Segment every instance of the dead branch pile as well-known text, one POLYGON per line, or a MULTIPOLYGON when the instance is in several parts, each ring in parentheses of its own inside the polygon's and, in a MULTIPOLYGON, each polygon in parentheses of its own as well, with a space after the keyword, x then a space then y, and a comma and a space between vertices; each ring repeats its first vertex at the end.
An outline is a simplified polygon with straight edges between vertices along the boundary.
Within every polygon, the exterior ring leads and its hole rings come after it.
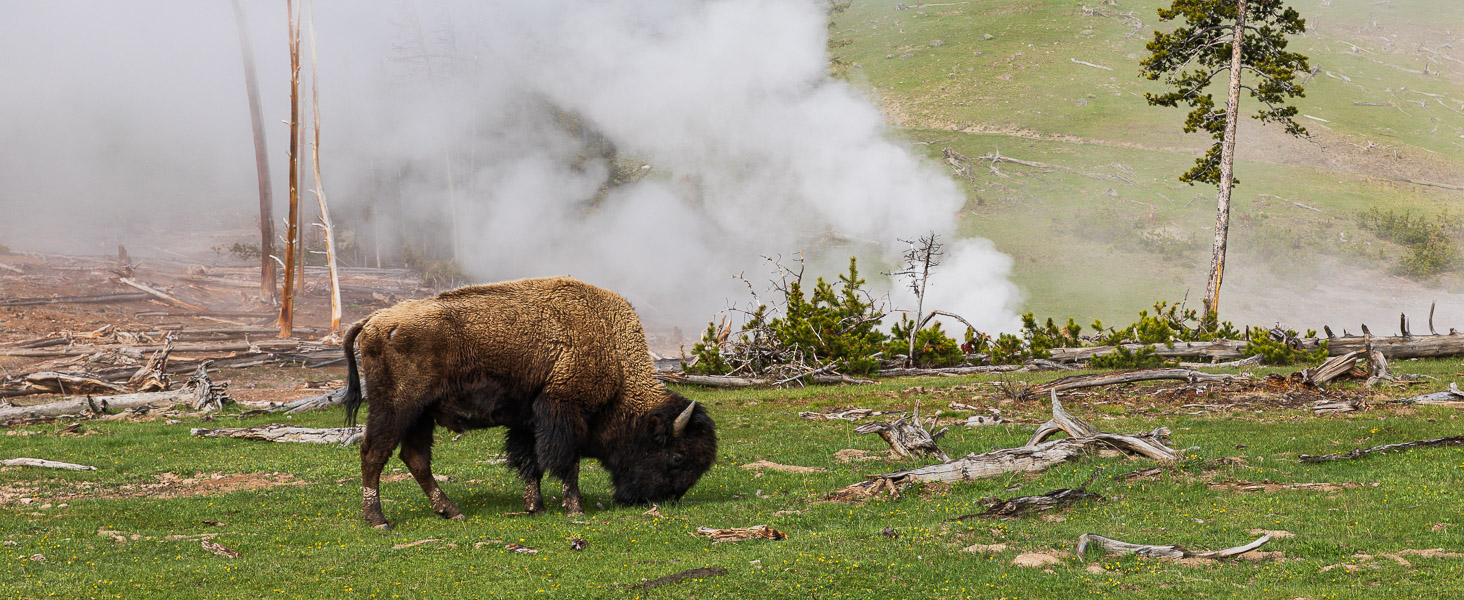
POLYGON ((213 383, 204 366, 200 365, 188 382, 181 388, 176 390, 104 396, 89 396, 30 406, 12 406, 0 408, 0 422, 8 422, 15 419, 77 415, 95 416, 108 412, 147 406, 171 406, 184 403, 196 410, 220 410, 225 404, 233 402, 226 392, 227 383, 213 383))

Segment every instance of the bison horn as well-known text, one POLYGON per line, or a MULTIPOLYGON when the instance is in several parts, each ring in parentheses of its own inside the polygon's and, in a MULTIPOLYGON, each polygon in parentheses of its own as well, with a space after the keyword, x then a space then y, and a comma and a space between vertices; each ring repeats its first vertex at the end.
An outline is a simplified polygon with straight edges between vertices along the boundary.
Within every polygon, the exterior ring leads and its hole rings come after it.
POLYGON ((673 436, 679 438, 683 433, 692 416, 697 403, 693 400, 675 420, 673 426, 673 436))

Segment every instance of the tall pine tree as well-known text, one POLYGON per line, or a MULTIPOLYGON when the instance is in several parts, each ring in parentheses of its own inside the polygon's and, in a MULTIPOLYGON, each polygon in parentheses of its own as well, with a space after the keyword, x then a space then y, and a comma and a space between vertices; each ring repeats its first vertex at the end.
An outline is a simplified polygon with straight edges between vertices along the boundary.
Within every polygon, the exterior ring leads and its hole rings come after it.
POLYGON ((1214 184, 1219 187, 1217 217, 1212 254, 1212 265, 1204 302, 1208 322, 1216 322, 1228 231, 1231 190, 1239 181, 1233 175, 1234 151, 1241 89, 1245 89, 1262 107, 1253 117, 1265 122, 1280 122, 1291 135, 1306 136, 1306 130, 1293 120, 1299 109, 1285 104, 1287 98, 1304 96, 1302 87, 1294 81, 1297 74, 1310 71, 1306 56, 1286 51, 1288 35, 1303 33, 1306 24, 1295 10, 1285 6, 1283 0, 1173 0, 1170 7, 1157 10, 1161 20, 1183 19, 1183 24, 1169 33, 1157 32, 1146 47, 1152 54, 1140 62, 1141 73, 1150 80, 1163 80, 1170 90, 1162 94, 1145 94, 1150 105, 1176 107, 1183 103, 1191 109, 1183 126, 1184 132, 1208 131, 1216 141, 1179 180, 1214 184), (1213 97, 1207 91, 1215 77, 1228 72, 1228 93, 1225 107, 1217 109, 1213 97))

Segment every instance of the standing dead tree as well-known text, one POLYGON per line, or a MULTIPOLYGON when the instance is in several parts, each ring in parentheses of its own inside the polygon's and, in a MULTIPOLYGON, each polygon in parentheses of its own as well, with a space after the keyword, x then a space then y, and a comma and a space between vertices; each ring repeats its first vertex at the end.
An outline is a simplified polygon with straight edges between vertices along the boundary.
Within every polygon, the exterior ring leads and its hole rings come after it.
POLYGON ((939 264, 943 250, 934 232, 913 241, 902 240, 911 246, 904 254, 905 268, 890 275, 908 278, 911 290, 915 294, 917 304, 914 321, 918 324, 909 331, 906 367, 914 368, 917 335, 923 322, 923 304, 926 294, 926 290, 931 269, 939 264))
POLYGON ((300 45, 299 14, 294 0, 286 0, 289 20, 289 36, 291 67, 290 121, 289 166, 288 173, 289 205, 287 219, 285 268, 279 320, 280 332, 278 337, 287 338, 293 335, 294 300, 296 293, 295 272, 298 267, 303 275, 303 265, 296 264, 299 251, 299 210, 298 185, 300 180, 299 167, 299 104, 300 45))
POLYGON ((326 339, 332 341, 336 339, 341 326, 342 311, 339 273, 337 267, 334 230, 323 187, 319 157, 320 131, 318 92, 318 67, 312 5, 309 24, 310 30, 310 48, 312 61, 311 82, 312 117, 313 122, 312 169, 315 191, 319 206, 321 221, 320 225, 324 231, 331 297, 331 323, 326 339))
POLYGON ((260 255, 261 261, 260 284, 260 297, 263 302, 274 303, 276 294, 276 274, 273 253, 274 226, 272 212, 272 188, 266 144, 260 104, 260 99, 251 44, 241 0, 232 0, 240 41, 244 73, 254 141, 260 208, 260 255))

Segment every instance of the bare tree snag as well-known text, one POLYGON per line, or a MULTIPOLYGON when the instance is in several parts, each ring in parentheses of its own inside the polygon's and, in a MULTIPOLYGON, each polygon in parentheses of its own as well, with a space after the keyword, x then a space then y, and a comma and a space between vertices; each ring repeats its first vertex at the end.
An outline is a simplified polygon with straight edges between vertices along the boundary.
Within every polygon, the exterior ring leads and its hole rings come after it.
MULTIPOLYGON (((873 422, 861 425, 854 430, 858 434, 876 433, 887 442, 893 451, 901 457, 912 457, 916 452, 935 456, 943 461, 950 461, 949 457, 937 445, 938 441, 948 431, 948 427, 932 433, 921 423, 917 405, 913 417, 901 414, 893 423, 873 422)), ((931 420, 931 428, 936 422, 937 416, 931 420)))
POLYGON ((1075 389, 1154 380, 1183 380, 1189 383, 1213 382, 1218 383, 1229 383, 1240 377, 1230 375, 1205 373, 1191 369, 1175 368, 1157 368, 1123 371, 1091 375, 1080 375, 1064 377, 1030 387, 1029 393, 1033 395, 1075 389))
POLYGON ((1090 533, 1085 533, 1079 537, 1077 551, 1080 556, 1086 553, 1090 545, 1095 545, 1112 554, 1134 554, 1142 557, 1175 559, 1190 558, 1201 558, 1222 559, 1235 557, 1258 548, 1272 540, 1272 534, 1266 534, 1248 544, 1216 551, 1202 552, 1194 552, 1177 545, 1153 545, 1133 544, 1090 533))
POLYGON ((300 44, 299 15, 294 0, 286 0, 287 5, 291 68, 290 118, 289 125, 290 136, 288 157, 289 161, 288 178, 289 200, 286 237, 285 264, 279 321, 280 330, 279 337, 286 338, 293 336, 294 298, 296 294, 295 283, 295 271, 298 266, 303 274, 303 266, 297 264, 299 233, 299 209, 298 186, 300 178, 299 169, 299 105, 300 44))
POLYGON ((318 93, 318 67, 315 32, 313 26, 313 4, 309 22, 310 32, 310 48, 312 60, 311 83, 312 117, 314 135, 312 147, 312 173, 321 216, 321 225, 324 230, 331 297, 331 321, 326 340, 336 341, 341 327, 342 310, 339 273, 337 267, 334 229, 323 188, 319 156, 320 132, 318 93))
POLYGON ((52 468, 79 471, 95 471, 98 467, 42 459, 30 458, 16 458, 0 460, 0 465, 9 466, 19 466, 45 468, 52 468))
POLYGON ((247 25, 240 0, 232 0, 240 41, 242 58, 252 126, 259 194, 260 218, 260 257, 261 261, 260 282, 260 297, 263 302, 271 304, 276 300, 276 275, 273 254, 274 226, 272 212, 272 188, 258 87, 252 50, 247 25))
POLYGON ((1464 445, 1464 435, 1377 446, 1364 449, 1357 449, 1344 453, 1324 455, 1300 455, 1299 460, 1304 463, 1317 463, 1355 459, 1374 453, 1384 453, 1421 447, 1464 445))
POLYGON ((169 356, 172 351, 176 337, 175 333, 171 332, 166 337, 164 347, 154 352, 148 362, 127 380, 127 388, 137 392, 163 391, 168 389, 170 383, 166 368, 169 356))
MULTIPOLYGON (((1395 377, 1391 373, 1388 367, 1387 360, 1382 352, 1373 348, 1370 343, 1365 345, 1365 351, 1368 361, 1368 379, 1366 380, 1365 387, 1371 388, 1380 383, 1395 381, 1395 377)), ((1406 328, 1403 334, 1407 337, 1406 328)))
POLYGON ((364 427, 332 428, 319 429, 278 424, 272 424, 257 427, 208 429, 196 428, 190 430, 190 434, 197 437, 219 437, 260 440, 276 442, 337 444, 343 446, 359 443, 364 436, 364 427))

